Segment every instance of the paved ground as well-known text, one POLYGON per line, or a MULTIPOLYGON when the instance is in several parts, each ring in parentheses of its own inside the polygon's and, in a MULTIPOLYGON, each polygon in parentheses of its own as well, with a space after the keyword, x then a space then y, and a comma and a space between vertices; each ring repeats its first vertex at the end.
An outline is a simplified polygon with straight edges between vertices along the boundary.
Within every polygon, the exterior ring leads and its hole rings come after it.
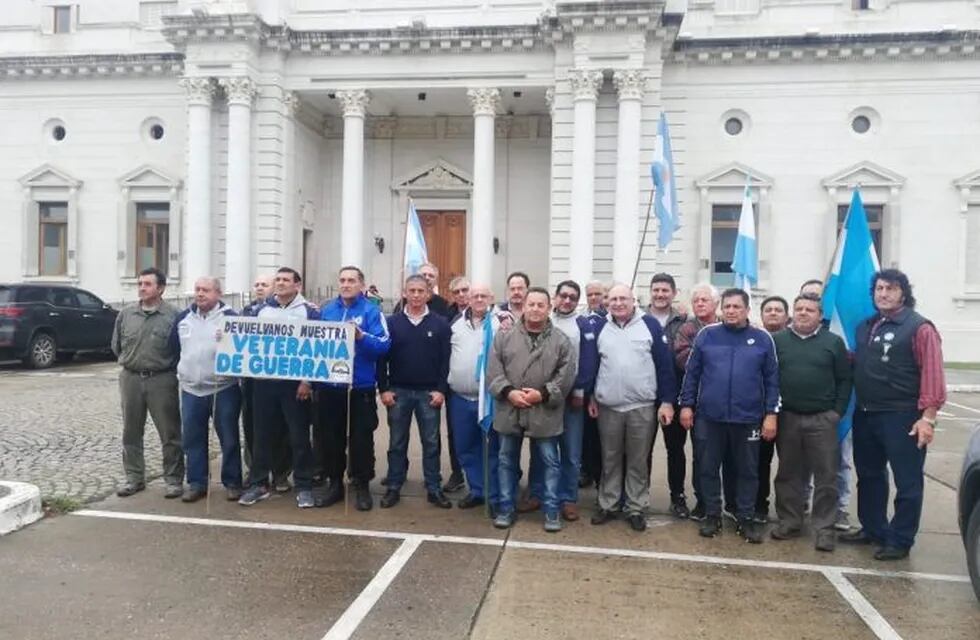
MULTIPOLYGON (((655 506, 647 533, 634 534, 620 521, 598 528, 580 520, 555 536, 542 532, 540 515, 527 516, 505 535, 474 511, 437 510, 424 502, 418 453, 414 451, 406 497, 397 508, 362 513, 342 508, 299 511, 287 494, 248 509, 217 499, 190 505, 163 500, 160 482, 131 499, 107 498, 74 515, 49 518, 0 541, 0 638, 359 638, 491 639, 506 638, 827 638, 978 638, 980 609, 965 578, 965 558, 956 528, 955 491, 963 446, 980 413, 980 395, 954 395, 927 461, 927 491, 922 532, 911 559, 885 566, 872 560, 868 549, 840 547, 834 555, 816 553, 808 540, 747 546, 729 530, 718 540, 701 540, 692 524, 665 517, 664 453, 658 441, 654 467, 655 506)), ((118 477, 118 421, 113 366, 99 363, 68 368, 45 377, 10 369, 0 374, 0 477, 35 481, 54 471, 64 484, 105 493, 108 481, 70 479, 118 477), (30 476, 10 477, 9 469, 24 470, 30 476), (43 445, 40 455, 30 449, 32 441, 43 445)), ((156 456, 158 448, 151 433, 146 450, 156 456)), ((379 432, 378 452, 384 451, 383 427, 379 432)), ((583 494, 582 504, 591 505, 593 492, 583 494)))

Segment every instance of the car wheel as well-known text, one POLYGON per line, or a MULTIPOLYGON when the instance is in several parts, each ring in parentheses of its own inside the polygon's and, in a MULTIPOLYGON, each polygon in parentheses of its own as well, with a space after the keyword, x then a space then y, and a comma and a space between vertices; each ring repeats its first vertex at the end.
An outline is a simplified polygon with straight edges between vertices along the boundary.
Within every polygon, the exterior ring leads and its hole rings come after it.
POLYGON ((974 505, 968 523, 966 537, 966 548, 969 572, 976 597, 980 601, 980 499, 974 505))
POLYGON ((45 333, 38 333, 33 336, 30 342, 27 354, 24 359, 24 363, 30 368, 41 369, 49 367, 53 365, 57 356, 57 347, 55 339, 52 335, 45 333))

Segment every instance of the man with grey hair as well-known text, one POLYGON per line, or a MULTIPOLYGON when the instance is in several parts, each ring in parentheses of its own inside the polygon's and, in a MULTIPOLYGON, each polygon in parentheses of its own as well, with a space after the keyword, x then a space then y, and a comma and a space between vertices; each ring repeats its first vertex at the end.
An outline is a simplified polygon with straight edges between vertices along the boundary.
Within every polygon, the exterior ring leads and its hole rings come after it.
POLYGON ((602 447, 603 465, 598 497, 599 509, 592 517, 592 524, 601 525, 613 518, 616 505, 623 499, 630 526, 634 531, 646 530, 645 510, 649 505, 649 453, 657 432, 657 426, 672 422, 677 394, 677 385, 670 347, 660 323, 637 306, 632 290, 626 284, 615 284, 609 290, 607 299, 609 314, 607 319, 595 318, 593 337, 584 341, 581 367, 585 371, 586 389, 595 388, 588 406, 589 414, 599 419, 599 431, 602 447))
MULTIPOLYGON (((454 414, 448 410, 449 398, 447 398, 447 410, 446 415, 448 444, 451 469, 451 474, 443 489, 446 493, 452 493, 462 488, 466 485, 461 464, 458 458, 455 433, 454 414)), ((449 287, 453 302, 448 307, 447 319, 451 326, 469 309, 471 284, 465 276, 456 276, 450 280, 449 287)))
POLYGON ((241 457, 239 443, 238 420, 241 403, 241 391, 235 378, 214 375, 218 336, 225 317, 238 315, 221 300, 222 290, 220 280, 214 277, 200 277, 194 284, 195 301, 178 315, 170 335, 171 346, 178 355, 177 375, 179 380, 181 400, 182 443, 186 458, 187 480, 188 487, 181 498, 185 502, 194 502, 207 495, 209 482, 208 423, 212 419, 222 452, 221 477, 228 500, 235 501, 241 497, 242 487, 241 457))

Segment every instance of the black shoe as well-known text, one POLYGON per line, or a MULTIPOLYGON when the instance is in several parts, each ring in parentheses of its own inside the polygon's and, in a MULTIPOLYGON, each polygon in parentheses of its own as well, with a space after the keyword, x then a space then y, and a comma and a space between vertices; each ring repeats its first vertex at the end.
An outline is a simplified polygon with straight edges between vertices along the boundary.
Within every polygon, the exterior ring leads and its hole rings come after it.
POLYGON ((866 545, 877 544, 877 542, 868 535, 863 528, 858 530, 842 534, 838 537, 838 541, 845 544, 862 545, 866 545))
POLYGON ((329 507, 343 500, 344 498, 344 487, 342 479, 332 479, 322 496, 315 497, 315 506, 322 508, 329 507))
POLYGON ((629 525, 634 531, 641 532, 647 529, 647 525, 646 519, 643 514, 637 513, 633 513, 628 516, 629 525))
POLYGON ((701 502, 697 502, 693 510, 691 510, 689 517, 692 521, 700 522, 704 520, 706 516, 706 510, 704 506, 701 502))
POLYGON ((715 515, 706 515, 699 529, 699 535, 703 537, 712 538, 721 533, 722 527, 720 517, 715 515))
POLYGON ((377 504, 383 509, 389 509, 396 505, 402 499, 402 495, 393 489, 388 489, 377 504))
POLYGON ((128 483, 117 489, 116 495, 120 497, 128 497, 144 490, 146 485, 143 483, 128 483))
POLYGON ((874 559, 881 561, 891 561, 904 559, 908 557, 909 553, 909 549, 905 548, 899 548, 891 546, 885 546, 877 551, 874 555, 874 559))
POLYGON ((484 504, 485 502, 484 498, 479 496, 474 496, 471 492, 457 502, 457 507, 460 509, 470 509, 484 504))
POLYGON ((586 473, 582 472, 579 477, 578 482, 578 488, 585 488, 591 485, 593 482, 592 478, 586 473))
POLYGON ((182 494, 181 498, 182 502, 188 503, 192 503, 206 497, 207 493, 206 489, 201 488, 191 487, 182 494))
POLYGON ((737 532, 748 542, 754 544, 760 544, 762 541, 762 537, 761 528, 750 518, 745 518, 737 522, 737 532))
POLYGON ((373 506, 373 501, 368 483, 358 483, 355 487, 355 506, 358 511, 370 511, 373 506))
POLYGON ((596 525, 602 525, 615 518, 615 514, 611 511, 603 509, 600 509, 594 513, 590 520, 591 524, 596 525))
POLYGON ((687 506, 686 501, 683 497, 673 501, 670 507, 670 512, 672 516, 678 519, 687 519, 691 517, 691 513, 687 506))
POLYGON ((427 501, 431 504, 440 508, 447 509, 452 508, 452 503, 445 496, 442 491, 428 493, 427 497, 427 501))
POLYGON ((462 473, 452 473, 447 481, 444 485, 442 490, 446 493, 453 493, 465 487, 465 480, 462 473))

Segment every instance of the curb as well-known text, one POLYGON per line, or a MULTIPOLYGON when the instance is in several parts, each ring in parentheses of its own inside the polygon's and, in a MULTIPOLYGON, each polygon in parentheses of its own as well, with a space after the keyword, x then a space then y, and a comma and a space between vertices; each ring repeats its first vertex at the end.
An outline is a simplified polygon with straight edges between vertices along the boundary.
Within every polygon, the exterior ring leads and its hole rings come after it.
POLYGON ((28 525, 40 519, 43 515, 41 497, 39 488, 29 483, 0 481, 0 488, 8 489, 9 493, 1 492, 5 494, 0 496, 0 536, 10 533, 28 525))
POLYGON ((954 393, 980 393, 980 384, 947 384, 947 392, 954 393))

